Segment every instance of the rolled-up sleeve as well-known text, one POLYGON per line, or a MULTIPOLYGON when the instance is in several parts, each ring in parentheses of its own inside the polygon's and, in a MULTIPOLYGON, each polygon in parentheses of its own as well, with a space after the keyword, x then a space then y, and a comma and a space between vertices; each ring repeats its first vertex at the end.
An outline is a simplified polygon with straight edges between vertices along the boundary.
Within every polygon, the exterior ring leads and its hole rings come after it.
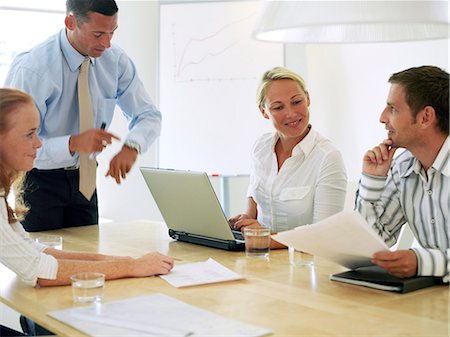
POLYGON ((418 266, 417 275, 424 276, 430 276, 443 277, 443 282, 449 282, 449 269, 450 259, 449 260, 450 253, 450 249, 445 252, 437 249, 413 248, 413 249, 416 254, 418 262, 418 266))
POLYGON ((37 243, 32 240, 19 223, 9 224, 4 216, 6 212, 4 205, 4 200, 2 197, 1 205, 0 230, 0 262, 17 274, 25 283, 31 286, 36 286, 38 278, 49 279, 56 279, 58 268, 58 262, 54 257, 43 252, 46 247, 37 243))
POLYGON ((162 117, 160 112, 155 105, 145 89, 143 84, 139 78, 134 63, 127 57, 123 56, 120 60, 123 70, 119 79, 118 84, 117 103, 118 105, 129 122, 129 133, 125 141, 132 141, 139 144, 142 153, 146 151, 156 138, 160 135, 161 129, 161 123, 162 117))

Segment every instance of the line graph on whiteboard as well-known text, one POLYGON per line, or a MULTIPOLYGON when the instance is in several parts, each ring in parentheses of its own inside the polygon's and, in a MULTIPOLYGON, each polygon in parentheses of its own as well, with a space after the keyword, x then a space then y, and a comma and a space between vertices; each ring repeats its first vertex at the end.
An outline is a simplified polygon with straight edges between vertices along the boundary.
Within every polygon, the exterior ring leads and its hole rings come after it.
POLYGON ((255 74, 260 72, 259 67, 258 56, 268 52, 273 46, 252 40, 251 33, 259 14, 259 10, 253 6, 247 6, 238 11, 223 12, 217 15, 212 15, 213 7, 209 8, 209 13, 184 13, 181 20, 174 18, 170 26, 160 27, 170 31, 162 32, 166 37, 170 36, 171 42, 161 41, 163 46, 172 49, 165 55, 171 55, 172 61, 171 70, 174 81, 178 82, 255 80, 255 74))
POLYGON ((238 33, 249 23, 247 22, 253 22, 256 12, 224 25, 213 32, 202 36, 189 38, 184 44, 177 37, 176 25, 172 25, 173 29, 174 50, 175 78, 177 81, 198 80, 221 80, 226 79, 231 81, 233 78, 246 79, 242 74, 236 74, 232 76, 220 74, 220 64, 227 62, 233 61, 241 62, 241 58, 239 45, 243 43, 244 37, 238 33), (206 73, 199 68, 206 67, 210 69, 215 63, 219 71, 213 77, 201 78, 197 75, 206 73))
POLYGON ((230 2, 182 2, 160 6, 159 106, 163 114, 163 127, 159 141, 159 166, 164 167, 237 174, 249 172, 250 162, 249 151, 256 138, 261 134, 270 130, 271 126, 261 115, 255 103, 255 93, 258 82, 263 72, 270 68, 283 63, 283 44, 262 42, 252 39, 252 32, 264 2, 260 1, 234 1, 230 2))

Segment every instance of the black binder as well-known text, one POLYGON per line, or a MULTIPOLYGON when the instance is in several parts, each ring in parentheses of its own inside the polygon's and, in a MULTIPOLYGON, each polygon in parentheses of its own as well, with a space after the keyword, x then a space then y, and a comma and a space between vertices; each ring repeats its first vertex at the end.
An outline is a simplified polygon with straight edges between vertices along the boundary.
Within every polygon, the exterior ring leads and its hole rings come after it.
POLYGON ((402 293, 406 293, 435 285, 444 283, 441 277, 419 276, 408 278, 399 278, 390 274, 385 270, 378 266, 368 266, 366 267, 362 267, 352 270, 331 275, 330 278, 331 280, 383 290, 392 291, 402 293))

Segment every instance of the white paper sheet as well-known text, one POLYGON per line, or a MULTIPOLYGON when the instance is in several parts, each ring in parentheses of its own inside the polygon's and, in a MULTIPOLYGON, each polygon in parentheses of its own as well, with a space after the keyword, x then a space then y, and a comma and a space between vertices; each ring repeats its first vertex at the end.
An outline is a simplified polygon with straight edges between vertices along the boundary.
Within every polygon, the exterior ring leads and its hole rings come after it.
POLYGON ((93 337, 108 336, 169 336, 173 337, 190 336, 233 336, 253 337, 271 334, 272 330, 221 316, 203 309, 198 308, 163 294, 155 294, 147 296, 143 296, 112 302, 49 312, 48 315, 93 337))
POLYGON ((353 269, 363 266, 371 265, 371 257, 376 252, 389 249, 381 238, 372 230, 370 226, 358 212, 354 211, 342 211, 315 224, 302 226, 296 228, 292 230, 281 232, 272 236, 273 239, 287 246, 292 246, 299 250, 323 257, 333 261, 348 268, 353 269))
POLYGON ((175 287, 182 287, 221 282, 243 279, 242 276, 230 270, 210 257, 207 261, 177 265, 166 275, 161 275, 160 277, 175 287))

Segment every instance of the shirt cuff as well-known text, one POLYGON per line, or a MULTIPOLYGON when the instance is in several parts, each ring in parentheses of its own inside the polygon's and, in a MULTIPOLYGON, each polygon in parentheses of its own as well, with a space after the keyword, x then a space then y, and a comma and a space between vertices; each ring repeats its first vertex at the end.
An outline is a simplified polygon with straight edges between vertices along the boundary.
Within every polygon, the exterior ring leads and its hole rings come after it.
POLYGON ((141 154, 141 146, 138 142, 131 140, 126 140, 124 144, 124 146, 136 151, 139 154, 141 154))
POLYGON ((413 248, 412 249, 416 254, 418 262, 418 266, 417 273, 418 276, 427 276, 444 277, 448 273, 447 266, 447 260, 444 252, 437 249, 413 248))
POLYGON ((36 286, 38 278, 49 279, 56 279, 57 275, 58 267, 58 263, 56 258, 50 255, 41 252, 36 274, 32 279, 23 279, 22 281, 28 285, 32 286, 32 287, 36 286))
POLYGON ((69 162, 73 161, 73 156, 70 152, 69 147, 69 140, 71 136, 63 136, 47 139, 46 147, 51 150, 51 157, 53 162, 69 162))
POLYGON ((387 177, 383 177, 370 175, 362 173, 361 179, 359 185, 359 196, 363 199, 367 201, 375 201, 379 200, 382 192, 384 188, 387 177))

